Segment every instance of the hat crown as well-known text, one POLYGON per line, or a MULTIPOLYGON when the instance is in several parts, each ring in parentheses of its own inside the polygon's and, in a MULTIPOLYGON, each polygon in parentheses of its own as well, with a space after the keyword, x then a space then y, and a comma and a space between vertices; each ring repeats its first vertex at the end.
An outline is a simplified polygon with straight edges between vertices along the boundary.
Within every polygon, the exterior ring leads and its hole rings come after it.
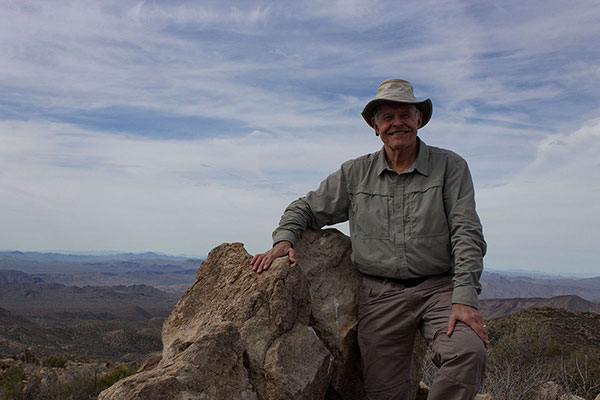
POLYGON ((388 99, 397 101, 414 102, 418 102, 413 93, 413 89, 412 85, 408 81, 400 79, 390 79, 381 83, 378 88, 376 96, 376 99, 388 99))

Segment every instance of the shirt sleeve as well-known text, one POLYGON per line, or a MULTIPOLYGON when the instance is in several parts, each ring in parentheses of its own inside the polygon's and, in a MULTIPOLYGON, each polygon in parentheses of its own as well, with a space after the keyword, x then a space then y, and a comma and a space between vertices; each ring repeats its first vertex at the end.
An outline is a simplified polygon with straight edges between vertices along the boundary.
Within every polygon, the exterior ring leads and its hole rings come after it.
POLYGON ((317 190, 309 192, 307 195, 294 201, 287 207, 282 216, 279 225, 273 233, 273 244, 286 240, 294 244, 295 240, 300 237, 303 231, 308 228, 317 229, 327 225, 331 225, 348 220, 348 215, 349 197, 346 188, 344 174, 341 167, 339 170, 329 176, 322 182, 317 190))
POLYGON ((483 259, 487 246, 483 236, 483 230, 478 216, 476 212, 474 190, 471 175, 465 160, 457 156, 456 160, 450 157, 446 175, 446 181, 444 191, 444 204, 449 226, 454 270, 452 303, 463 304, 478 308, 479 304, 478 295, 481 291, 481 286, 479 282, 483 268, 483 259))

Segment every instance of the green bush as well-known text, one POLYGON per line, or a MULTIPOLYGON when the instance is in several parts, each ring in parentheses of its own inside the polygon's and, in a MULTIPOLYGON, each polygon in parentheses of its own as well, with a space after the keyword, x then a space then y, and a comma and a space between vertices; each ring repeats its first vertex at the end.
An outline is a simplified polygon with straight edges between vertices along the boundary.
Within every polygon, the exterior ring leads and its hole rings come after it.
POLYGON ((100 377, 99 382, 99 386, 101 386, 103 390, 111 386, 119 380, 134 374, 137 372, 137 368, 131 367, 127 367, 129 366, 123 364, 118 366, 110 372, 100 377))
POLYGON ((489 393, 494 399, 503 400, 527 400, 535 398, 541 384, 550 380, 556 375, 556 370, 552 368, 550 361, 561 354, 560 347, 554 340, 550 331, 542 325, 534 324, 524 324, 517 326, 512 332, 506 332, 491 344, 490 355, 486 370, 487 377, 484 382, 482 392, 489 393))
MULTIPOLYGON (((136 368, 125 365, 119 365, 107 373, 101 375, 92 370, 72 375, 68 381, 64 382, 59 381, 56 374, 45 375, 44 379, 36 373, 25 373, 23 366, 13 366, 0 374, 0 400, 63 400, 95 399, 101 391, 106 389, 119 380, 136 373, 136 368)), ((45 361, 45 365, 56 365, 61 368, 61 357, 50 358, 45 361)))
POLYGON ((85 399, 96 398, 100 392, 106 389, 119 380, 135 373, 137 368, 131 368, 124 365, 119 365, 110 372, 100 376, 96 374, 75 374, 69 382, 57 383, 50 391, 56 398, 65 399, 85 399))
POLYGON ((23 393, 25 385, 25 372, 23 366, 12 366, 0 375, 0 400, 17 400, 24 399, 23 393))
POLYGON ((65 368, 67 361, 68 361, 66 357, 60 356, 50 356, 42 360, 42 365, 46 367, 55 368, 65 368))

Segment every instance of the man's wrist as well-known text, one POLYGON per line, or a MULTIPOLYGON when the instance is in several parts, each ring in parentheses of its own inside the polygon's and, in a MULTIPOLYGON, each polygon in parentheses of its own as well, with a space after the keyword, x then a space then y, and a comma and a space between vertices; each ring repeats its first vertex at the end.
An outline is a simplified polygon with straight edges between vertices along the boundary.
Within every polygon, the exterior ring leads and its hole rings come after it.
POLYGON ((280 242, 285 241, 289 242, 292 248, 296 239, 296 238, 293 232, 285 230, 276 230, 273 234, 273 246, 280 242))
POLYGON ((460 304, 469 306, 478 309, 479 307, 479 302, 477 292, 474 287, 464 286, 457 286, 459 287, 454 287, 453 291, 452 300, 452 304, 460 304))
POLYGON ((282 244, 282 243, 286 244, 291 248, 293 248, 293 243, 287 240, 282 240, 275 242, 273 245, 273 247, 277 246, 278 244, 282 244))

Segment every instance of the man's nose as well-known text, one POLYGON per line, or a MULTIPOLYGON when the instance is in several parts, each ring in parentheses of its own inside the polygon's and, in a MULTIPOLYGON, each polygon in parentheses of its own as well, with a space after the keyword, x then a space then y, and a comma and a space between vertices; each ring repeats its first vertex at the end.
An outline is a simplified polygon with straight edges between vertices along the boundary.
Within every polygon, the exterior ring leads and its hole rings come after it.
POLYGON ((399 126, 403 124, 402 119, 398 116, 394 116, 392 122, 393 126, 399 126))

